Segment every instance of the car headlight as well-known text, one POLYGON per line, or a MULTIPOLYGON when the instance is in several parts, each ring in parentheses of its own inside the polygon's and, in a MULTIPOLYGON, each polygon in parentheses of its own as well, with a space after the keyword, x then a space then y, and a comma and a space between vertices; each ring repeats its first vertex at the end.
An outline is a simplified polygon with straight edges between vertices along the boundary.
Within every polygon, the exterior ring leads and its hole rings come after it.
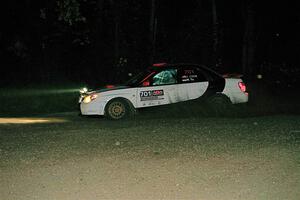
POLYGON ((83 88, 78 91, 82 94, 88 92, 88 89, 85 87, 83 88))
POLYGON ((99 96, 96 94, 91 94, 89 95, 84 97, 83 102, 84 103, 89 103, 97 98, 99 96))

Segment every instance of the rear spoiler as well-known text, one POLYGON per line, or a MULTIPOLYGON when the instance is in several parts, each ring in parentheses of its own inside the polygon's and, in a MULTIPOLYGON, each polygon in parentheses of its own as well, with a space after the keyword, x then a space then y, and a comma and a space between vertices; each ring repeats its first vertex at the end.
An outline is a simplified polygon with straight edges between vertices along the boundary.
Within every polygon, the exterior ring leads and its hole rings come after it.
POLYGON ((225 73, 227 74, 223 74, 222 77, 225 78, 241 78, 244 76, 242 74, 232 73, 225 73))

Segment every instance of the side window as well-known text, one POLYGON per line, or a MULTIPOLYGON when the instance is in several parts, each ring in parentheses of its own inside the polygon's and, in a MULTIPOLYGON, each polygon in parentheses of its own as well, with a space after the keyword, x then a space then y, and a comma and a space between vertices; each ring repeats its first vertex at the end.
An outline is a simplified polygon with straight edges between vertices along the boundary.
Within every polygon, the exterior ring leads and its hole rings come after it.
POLYGON ((177 83, 177 70, 175 69, 168 69, 163 71, 162 71, 157 74, 154 77, 153 75, 152 85, 160 85, 173 84, 177 83))
POLYGON ((181 83, 203 82, 208 80, 207 79, 205 76, 205 75, 200 69, 196 68, 183 68, 180 70, 179 79, 181 83))

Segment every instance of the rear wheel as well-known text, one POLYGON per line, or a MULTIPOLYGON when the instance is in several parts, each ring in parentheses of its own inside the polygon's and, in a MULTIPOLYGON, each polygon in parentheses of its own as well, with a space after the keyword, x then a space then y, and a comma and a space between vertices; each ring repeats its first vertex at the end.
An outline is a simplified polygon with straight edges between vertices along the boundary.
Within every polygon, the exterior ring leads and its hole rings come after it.
POLYGON ((208 99, 208 102, 211 114, 215 116, 226 116, 231 114, 232 110, 232 103, 230 99, 225 95, 221 94, 217 94, 208 99))
POLYGON ((113 99, 115 100, 111 100, 107 105, 105 111, 105 116, 110 119, 115 120, 117 120, 125 118, 129 116, 133 113, 133 108, 125 101, 127 100, 119 99, 113 99))

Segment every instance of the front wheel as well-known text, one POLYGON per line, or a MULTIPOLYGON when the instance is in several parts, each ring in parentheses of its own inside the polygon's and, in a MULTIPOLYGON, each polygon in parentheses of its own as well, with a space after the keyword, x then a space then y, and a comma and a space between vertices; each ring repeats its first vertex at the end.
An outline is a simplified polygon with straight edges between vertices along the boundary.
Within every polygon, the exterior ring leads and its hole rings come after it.
POLYGON ((121 99, 115 99, 108 103, 105 110, 105 116, 110 119, 115 120, 123 119, 124 118, 129 117, 132 112, 132 110, 129 104, 125 100, 121 99))

